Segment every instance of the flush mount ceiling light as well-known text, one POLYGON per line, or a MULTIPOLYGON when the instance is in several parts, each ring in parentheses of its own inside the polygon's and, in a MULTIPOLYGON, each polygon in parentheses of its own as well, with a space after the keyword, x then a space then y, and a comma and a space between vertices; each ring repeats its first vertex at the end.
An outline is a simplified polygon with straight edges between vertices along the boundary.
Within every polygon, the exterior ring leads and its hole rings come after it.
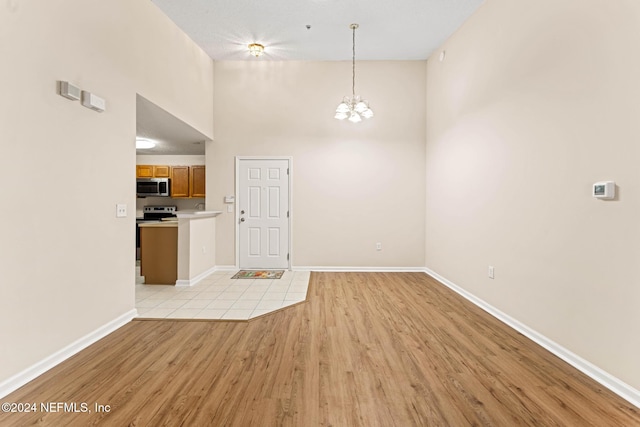
POLYGON ((142 138, 136 138, 136 149, 148 149, 153 148, 157 145, 156 144, 155 142, 148 139, 142 138))
POLYGON ((348 120, 354 123, 360 122, 363 118, 367 119, 373 117, 373 112, 369 107, 368 101, 355 94, 355 30, 360 26, 357 24, 351 24, 349 28, 353 30, 352 81, 352 96, 348 97, 344 97, 342 101, 338 106, 336 110, 335 118, 341 120, 348 118, 348 120))
POLYGON ((248 45, 249 51, 250 54, 256 57, 260 57, 264 52, 264 46, 260 44, 256 43, 253 43, 248 45))

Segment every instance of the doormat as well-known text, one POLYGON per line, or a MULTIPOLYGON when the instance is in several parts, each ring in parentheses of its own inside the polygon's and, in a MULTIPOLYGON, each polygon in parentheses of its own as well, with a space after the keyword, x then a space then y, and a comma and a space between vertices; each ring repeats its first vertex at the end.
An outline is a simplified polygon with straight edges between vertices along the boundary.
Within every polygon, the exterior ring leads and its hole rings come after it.
POLYGON ((284 270, 241 270, 237 273, 230 279, 279 279, 283 276, 284 270))

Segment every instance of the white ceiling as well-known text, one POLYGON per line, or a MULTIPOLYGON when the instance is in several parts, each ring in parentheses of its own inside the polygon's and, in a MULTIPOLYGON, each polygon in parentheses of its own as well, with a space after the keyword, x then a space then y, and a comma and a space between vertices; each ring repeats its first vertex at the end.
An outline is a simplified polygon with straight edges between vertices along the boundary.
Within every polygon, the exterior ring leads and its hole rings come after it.
MULTIPOLYGON (((348 27, 352 23, 358 23, 360 27, 356 32, 356 60, 426 60, 485 0, 237 0, 151 0, 214 60, 316 60, 321 61, 352 60, 352 30, 348 27), (247 45, 255 42, 265 45, 265 54, 258 59, 249 55, 247 45)), ((137 106, 137 136, 157 140, 158 146, 148 150, 137 150, 137 154, 204 154, 206 137, 187 124, 138 95, 137 106)))
POLYGON ((352 55, 350 23, 357 23, 361 26, 356 32, 356 59, 361 60, 426 60, 479 6, 484 0, 229 0, 151 0, 214 60, 257 60, 248 54, 247 45, 255 42, 265 45, 265 55, 258 60, 318 60, 323 61, 350 60, 352 55))
POLYGON ((186 123, 141 96, 137 95, 136 102, 137 115, 136 126, 136 136, 154 140, 157 144, 153 149, 136 150, 136 154, 163 155, 205 155, 205 144, 206 136, 202 134, 186 123))

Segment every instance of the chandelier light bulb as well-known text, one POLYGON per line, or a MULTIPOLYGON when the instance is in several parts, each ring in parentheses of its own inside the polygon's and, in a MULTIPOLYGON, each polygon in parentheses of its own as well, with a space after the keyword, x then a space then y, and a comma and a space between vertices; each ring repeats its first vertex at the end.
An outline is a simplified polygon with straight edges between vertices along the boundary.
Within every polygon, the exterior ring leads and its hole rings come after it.
POLYGON ((362 119, 360 115, 357 112, 353 111, 352 111, 348 120, 353 123, 356 123, 362 121, 362 119))
POLYGON ((355 111, 359 113, 361 113, 368 109, 368 107, 365 102, 361 101, 355 105, 355 111))
POLYGON ((337 113, 348 113, 350 109, 348 105, 344 102, 343 102, 339 104, 336 110, 337 113))

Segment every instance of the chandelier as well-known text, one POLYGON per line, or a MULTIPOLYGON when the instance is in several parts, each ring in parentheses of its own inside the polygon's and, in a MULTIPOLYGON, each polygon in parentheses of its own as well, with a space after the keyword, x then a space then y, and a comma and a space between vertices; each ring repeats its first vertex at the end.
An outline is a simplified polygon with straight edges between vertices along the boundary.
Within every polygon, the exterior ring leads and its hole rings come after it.
POLYGON ((368 101, 355 94, 355 30, 360 26, 356 23, 349 25, 353 32, 352 79, 352 96, 345 96, 342 101, 338 106, 336 110, 335 118, 341 120, 348 118, 348 120, 354 123, 360 122, 363 118, 367 119, 373 117, 373 112, 369 107, 368 101))

